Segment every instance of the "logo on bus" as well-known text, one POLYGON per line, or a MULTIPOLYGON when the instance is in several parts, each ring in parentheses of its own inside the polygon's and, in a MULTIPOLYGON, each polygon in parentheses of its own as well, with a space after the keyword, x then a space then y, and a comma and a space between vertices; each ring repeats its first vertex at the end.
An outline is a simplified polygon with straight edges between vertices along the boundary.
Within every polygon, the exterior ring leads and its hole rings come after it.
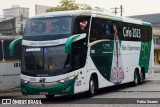
POLYGON ((40 81, 38 82, 44 83, 46 79, 47 78, 40 78, 40 81))
POLYGON ((123 27, 123 33, 124 37, 130 37, 137 38, 141 38, 141 30, 139 29, 134 28, 130 29, 129 27, 123 27))

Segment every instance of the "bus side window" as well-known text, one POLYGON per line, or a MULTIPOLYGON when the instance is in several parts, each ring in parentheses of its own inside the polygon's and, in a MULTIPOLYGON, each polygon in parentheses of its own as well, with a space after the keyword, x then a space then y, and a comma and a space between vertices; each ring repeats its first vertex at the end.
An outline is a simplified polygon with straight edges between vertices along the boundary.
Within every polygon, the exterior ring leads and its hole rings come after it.
POLYGON ((87 53, 87 48, 86 44, 83 44, 84 42, 83 38, 82 40, 74 42, 72 46, 72 52, 71 56, 73 60, 72 64, 73 63, 72 69, 73 68, 75 70, 81 68, 85 66, 86 59, 87 53))
POLYGON ((105 19, 95 18, 93 18, 91 28, 91 34, 90 32, 91 36, 90 34, 91 39, 90 37, 90 42, 92 42, 96 40, 104 39, 108 39, 112 36, 114 32, 113 28, 113 24, 112 23, 114 22, 105 19))
POLYGON ((100 36, 99 38, 100 35, 99 36, 100 29, 100 21, 102 21, 96 18, 93 18, 92 21, 91 29, 90 38, 90 42, 100 39, 100 36))
POLYGON ((78 16, 76 23, 76 27, 75 32, 76 34, 80 34, 84 33, 88 34, 89 29, 90 19, 89 17, 81 17, 79 18, 78 16))
POLYGON ((106 36, 110 36, 111 34, 109 29, 109 25, 107 23, 105 29, 106 29, 105 34, 106 36))
POLYGON ((147 42, 148 40, 148 36, 150 36, 146 33, 148 33, 147 30, 148 30, 146 26, 142 26, 144 27, 140 27, 142 28, 142 32, 141 39, 143 42, 147 42))
POLYGON ((152 29, 149 25, 147 28, 147 32, 148 36, 147 34, 148 41, 151 41, 152 39, 152 29))

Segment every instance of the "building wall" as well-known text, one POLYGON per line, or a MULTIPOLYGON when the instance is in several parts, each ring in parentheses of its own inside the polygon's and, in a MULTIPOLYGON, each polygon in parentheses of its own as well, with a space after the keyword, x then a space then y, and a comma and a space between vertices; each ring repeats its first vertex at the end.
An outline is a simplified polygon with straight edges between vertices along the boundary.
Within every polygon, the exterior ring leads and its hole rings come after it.
POLYGON ((159 64, 160 63, 159 60, 160 53, 160 49, 154 49, 154 64, 159 64))
POLYGON ((160 28, 156 27, 154 27, 153 30, 153 34, 154 48, 154 64, 160 64, 160 28))
POLYGON ((0 33, 4 35, 12 35, 16 34, 15 20, 15 18, 11 18, 11 19, 0 22, 0 33))
POLYGON ((6 20, 1 20, 0 25, 0 34, 2 31, 2 34, 9 35, 7 34, 11 35, 18 34, 22 34, 21 30, 22 28, 23 30, 24 25, 23 25, 29 17, 29 8, 21 7, 18 5, 13 5, 11 8, 3 9, 3 15, 5 19, 6 20), (10 19, 15 19, 14 20, 14 24, 13 25, 13 20, 11 22, 10 19), (22 24, 23 26, 21 26, 22 24), (13 31, 14 29, 14 33, 13 31))
POLYGON ((4 17, 21 17, 22 14, 24 16, 22 17, 28 18, 29 16, 29 8, 19 7, 21 6, 13 7, 12 5, 12 8, 4 9, 3 8, 3 13, 4 17))
POLYGON ((45 13, 47 9, 52 8, 51 6, 38 5, 35 5, 35 14, 37 15, 38 14, 45 13))

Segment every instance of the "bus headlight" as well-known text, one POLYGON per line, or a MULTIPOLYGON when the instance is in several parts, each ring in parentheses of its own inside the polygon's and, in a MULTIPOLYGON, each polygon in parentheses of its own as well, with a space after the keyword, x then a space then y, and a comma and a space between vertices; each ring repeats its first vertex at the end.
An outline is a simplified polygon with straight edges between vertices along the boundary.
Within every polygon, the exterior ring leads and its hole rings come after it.
POLYGON ((61 80, 58 82, 62 83, 66 82, 75 78, 75 76, 73 75, 69 77, 61 80))
POLYGON ((29 84, 28 83, 30 82, 22 79, 21 78, 21 83, 29 84))

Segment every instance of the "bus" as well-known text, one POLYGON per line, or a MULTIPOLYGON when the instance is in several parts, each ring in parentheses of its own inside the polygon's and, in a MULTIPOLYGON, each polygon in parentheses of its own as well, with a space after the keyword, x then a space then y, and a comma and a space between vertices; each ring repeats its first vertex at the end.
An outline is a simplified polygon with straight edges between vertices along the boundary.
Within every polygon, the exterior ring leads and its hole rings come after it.
POLYGON ((153 62, 153 55, 152 28, 151 24, 143 21, 115 16, 103 12, 87 10, 77 10, 75 11, 69 11, 51 12, 38 15, 31 17, 27 22, 25 27, 24 34, 22 41, 22 57, 21 80, 21 91, 23 95, 44 95, 48 98, 52 98, 56 95, 65 95, 74 94, 78 93, 85 92, 90 96, 94 96, 98 89, 110 86, 133 82, 134 85, 138 85, 143 83, 143 81, 154 73, 153 62))
POLYGON ((15 53, 13 56, 10 56, 9 51, 9 46, 11 42, 19 38, 22 38, 22 36, 0 36, 0 91, 3 92, 6 90, 8 90, 20 87, 20 82, 21 60, 20 61, 21 57, 21 52, 20 47, 21 49, 21 43, 16 43, 18 44, 14 47, 15 53))

